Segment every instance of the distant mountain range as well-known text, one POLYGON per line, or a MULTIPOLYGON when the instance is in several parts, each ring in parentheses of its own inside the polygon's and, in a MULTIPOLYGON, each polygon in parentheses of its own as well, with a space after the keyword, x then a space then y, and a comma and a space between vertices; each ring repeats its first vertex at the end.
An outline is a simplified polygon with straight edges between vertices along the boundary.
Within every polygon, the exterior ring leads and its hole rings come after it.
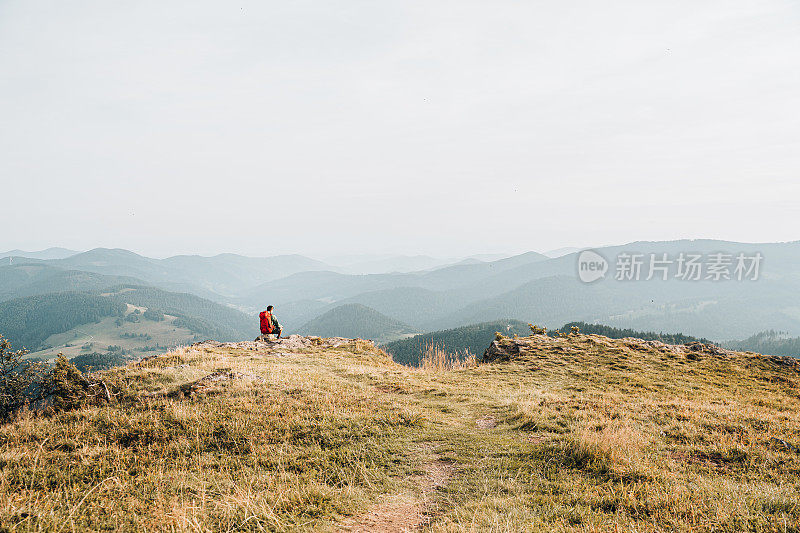
MULTIPOLYGON (((748 244, 708 240, 683 240, 679 241, 639 242, 595 250, 608 261, 606 278, 587 285, 577 278, 579 253, 556 249, 547 255, 530 252, 509 257, 473 256, 430 267, 443 260, 422 256, 384 256, 332 258, 336 265, 298 255, 252 258, 227 253, 211 257, 185 255, 156 260, 122 249, 98 249, 72 254, 67 250, 52 250, 4 259, 0 264, 0 301, 66 291, 93 293, 121 285, 156 288, 171 293, 187 293, 240 313, 238 330, 255 336, 255 313, 271 304, 288 332, 304 330, 306 325, 346 324, 341 309, 321 322, 313 321, 342 306, 357 304, 376 312, 349 313, 363 321, 384 324, 387 318, 398 331, 428 332, 499 320, 530 322, 553 328, 575 320, 643 331, 673 331, 720 341, 743 339, 766 330, 781 330, 793 337, 800 336, 800 307, 795 300, 800 288, 800 243, 748 244), (715 252, 763 254, 759 281, 681 281, 671 276, 667 282, 655 276, 648 282, 646 266, 640 281, 615 280, 618 254, 639 253, 648 258, 698 251, 708 255, 715 252), (371 273, 350 273, 351 269, 371 273)), ((381 339, 387 330, 381 327, 373 330, 381 339)))
POLYGON ((224 299, 238 294, 258 284, 290 275, 297 272, 330 269, 328 265, 312 259, 298 255, 252 258, 231 254, 222 254, 211 257, 195 256, 176 256, 165 259, 152 259, 122 249, 95 249, 58 260, 47 261, 50 265, 68 269, 89 271, 108 275, 127 276, 138 278, 171 290, 180 290, 208 296, 215 294, 224 299))
POLYGON ((334 257, 329 260, 329 264, 336 265, 341 272, 349 274, 373 274, 393 272, 409 272, 427 270, 442 267, 459 261, 461 259, 449 258, 436 258, 424 255, 406 256, 390 256, 346 256, 338 258, 334 257))
POLYGON ((76 251, 57 247, 53 247, 43 250, 30 252, 17 249, 8 251, 4 253, 0 253, 0 258, 5 258, 14 257, 46 260, 57 259, 63 259, 79 253, 76 251))

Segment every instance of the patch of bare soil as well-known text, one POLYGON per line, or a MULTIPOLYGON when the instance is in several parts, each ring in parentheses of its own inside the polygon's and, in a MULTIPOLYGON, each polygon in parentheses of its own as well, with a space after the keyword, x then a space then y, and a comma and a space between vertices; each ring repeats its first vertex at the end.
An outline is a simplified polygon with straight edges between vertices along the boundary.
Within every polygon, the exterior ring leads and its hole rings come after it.
POLYGON ((444 485, 452 474, 453 467, 438 459, 434 451, 430 448, 424 448, 422 451, 427 457, 423 467, 424 474, 412 478, 413 488, 406 492, 384 496, 380 502, 367 512, 362 515, 349 520, 340 526, 339 532, 360 533, 399 533, 417 531, 429 523, 435 507, 433 500, 433 492, 439 487, 444 485))
POLYGON ((487 430, 496 427, 497 423, 496 419, 492 416, 488 415, 476 421, 476 426, 483 430, 487 430))

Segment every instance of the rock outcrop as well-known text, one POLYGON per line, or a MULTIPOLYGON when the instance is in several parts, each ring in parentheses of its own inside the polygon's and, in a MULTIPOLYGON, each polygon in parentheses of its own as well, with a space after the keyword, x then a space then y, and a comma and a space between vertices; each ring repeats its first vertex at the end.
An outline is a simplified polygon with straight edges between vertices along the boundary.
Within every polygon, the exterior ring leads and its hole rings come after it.
POLYGON ((329 348, 335 348, 347 344, 355 342, 367 343, 374 345, 373 341, 361 339, 352 339, 339 337, 323 338, 316 336, 291 335, 279 339, 270 337, 264 338, 259 338, 253 341, 229 342, 220 342, 212 340, 206 340, 190 345, 195 348, 209 347, 212 348, 230 348, 257 351, 263 350, 280 349, 288 351, 314 347, 329 348))
MULTIPOLYGON (((534 356, 539 352, 577 353, 593 345, 617 351, 655 352, 683 357, 692 360, 707 356, 722 358, 729 358, 742 354, 715 345, 696 342, 679 345, 667 344, 659 341, 634 338, 612 339, 604 336, 592 334, 588 335, 574 334, 558 337, 537 334, 526 337, 506 337, 500 336, 490 344, 483 354, 482 363, 513 360, 522 356, 534 356)), ((764 356, 759 355, 778 365, 795 367, 800 372, 800 361, 792 357, 764 356)))

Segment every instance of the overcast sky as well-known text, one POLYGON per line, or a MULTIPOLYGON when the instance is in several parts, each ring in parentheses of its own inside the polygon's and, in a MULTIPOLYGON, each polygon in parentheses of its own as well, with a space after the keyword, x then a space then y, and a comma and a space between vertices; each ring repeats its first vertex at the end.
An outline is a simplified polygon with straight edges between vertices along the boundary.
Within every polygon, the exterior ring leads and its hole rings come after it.
POLYGON ((128 1, 0 0, 0 175, 2 202, 0 249, 123 247, 147 254, 239 252, 254 255, 388 252, 444 255, 534 250, 689 237, 755 241, 800 240, 800 2, 767 0, 586 2, 480 1, 128 1))

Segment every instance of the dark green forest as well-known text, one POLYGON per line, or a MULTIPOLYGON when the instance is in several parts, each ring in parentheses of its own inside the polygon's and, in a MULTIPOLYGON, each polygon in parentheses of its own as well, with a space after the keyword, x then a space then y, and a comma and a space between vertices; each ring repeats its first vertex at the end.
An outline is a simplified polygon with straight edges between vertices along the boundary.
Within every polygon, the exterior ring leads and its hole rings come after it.
POLYGON ((468 352, 480 357, 495 337, 496 331, 511 336, 516 335, 523 336, 531 334, 528 324, 517 320, 503 320, 482 323, 451 329, 422 334, 411 338, 399 340, 386 344, 384 347, 398 363, 417 366, 427 346, 437 345, 452 353, 460 353, 468 352))
POLYGON ((754 335, 741 341, 733 341, 724 344, 726 348, 739 351, 751 351, 764 354, 796 357, 800 356, 800 338, 796 337, 789 337, 779 332, 773 330, 769 330, 754 335))
POLYGON ((106 353, 93 352, 86 354, 82 354, 72 358, 69 360, 83 373, 105 370, 118 366, 122 366, 133 360, 133 359, 118 351, 106 353))
POLYGON ((43 341, 53 334, 61 333, 83 324, 98 322, 105 317, 122 316, 126 308, 125 304, 97 295, 72 292, 62 292, 15 299, 0 303, 0 332, 16 346, 32 350, 40 346, 43 341))
MULTIPOLYGON (((619 339, 628 337, 632 337, 647 340, 654 340, 669 344, 684 344, 692 342, 701 342, 707 344, 716 344, 708 339, 694 337, 678 333, 670 333, 646 331, 644 332, 626 328, 622 329, 599 324, 591 324, 579 321, 567 323, 558 330, 565 333, 569 333, 572 327, 578 327, 581 333, 602 335, 610 338, 619 339)), ((555 332, 547 332, 551 335, 558 334, 555 332)))

